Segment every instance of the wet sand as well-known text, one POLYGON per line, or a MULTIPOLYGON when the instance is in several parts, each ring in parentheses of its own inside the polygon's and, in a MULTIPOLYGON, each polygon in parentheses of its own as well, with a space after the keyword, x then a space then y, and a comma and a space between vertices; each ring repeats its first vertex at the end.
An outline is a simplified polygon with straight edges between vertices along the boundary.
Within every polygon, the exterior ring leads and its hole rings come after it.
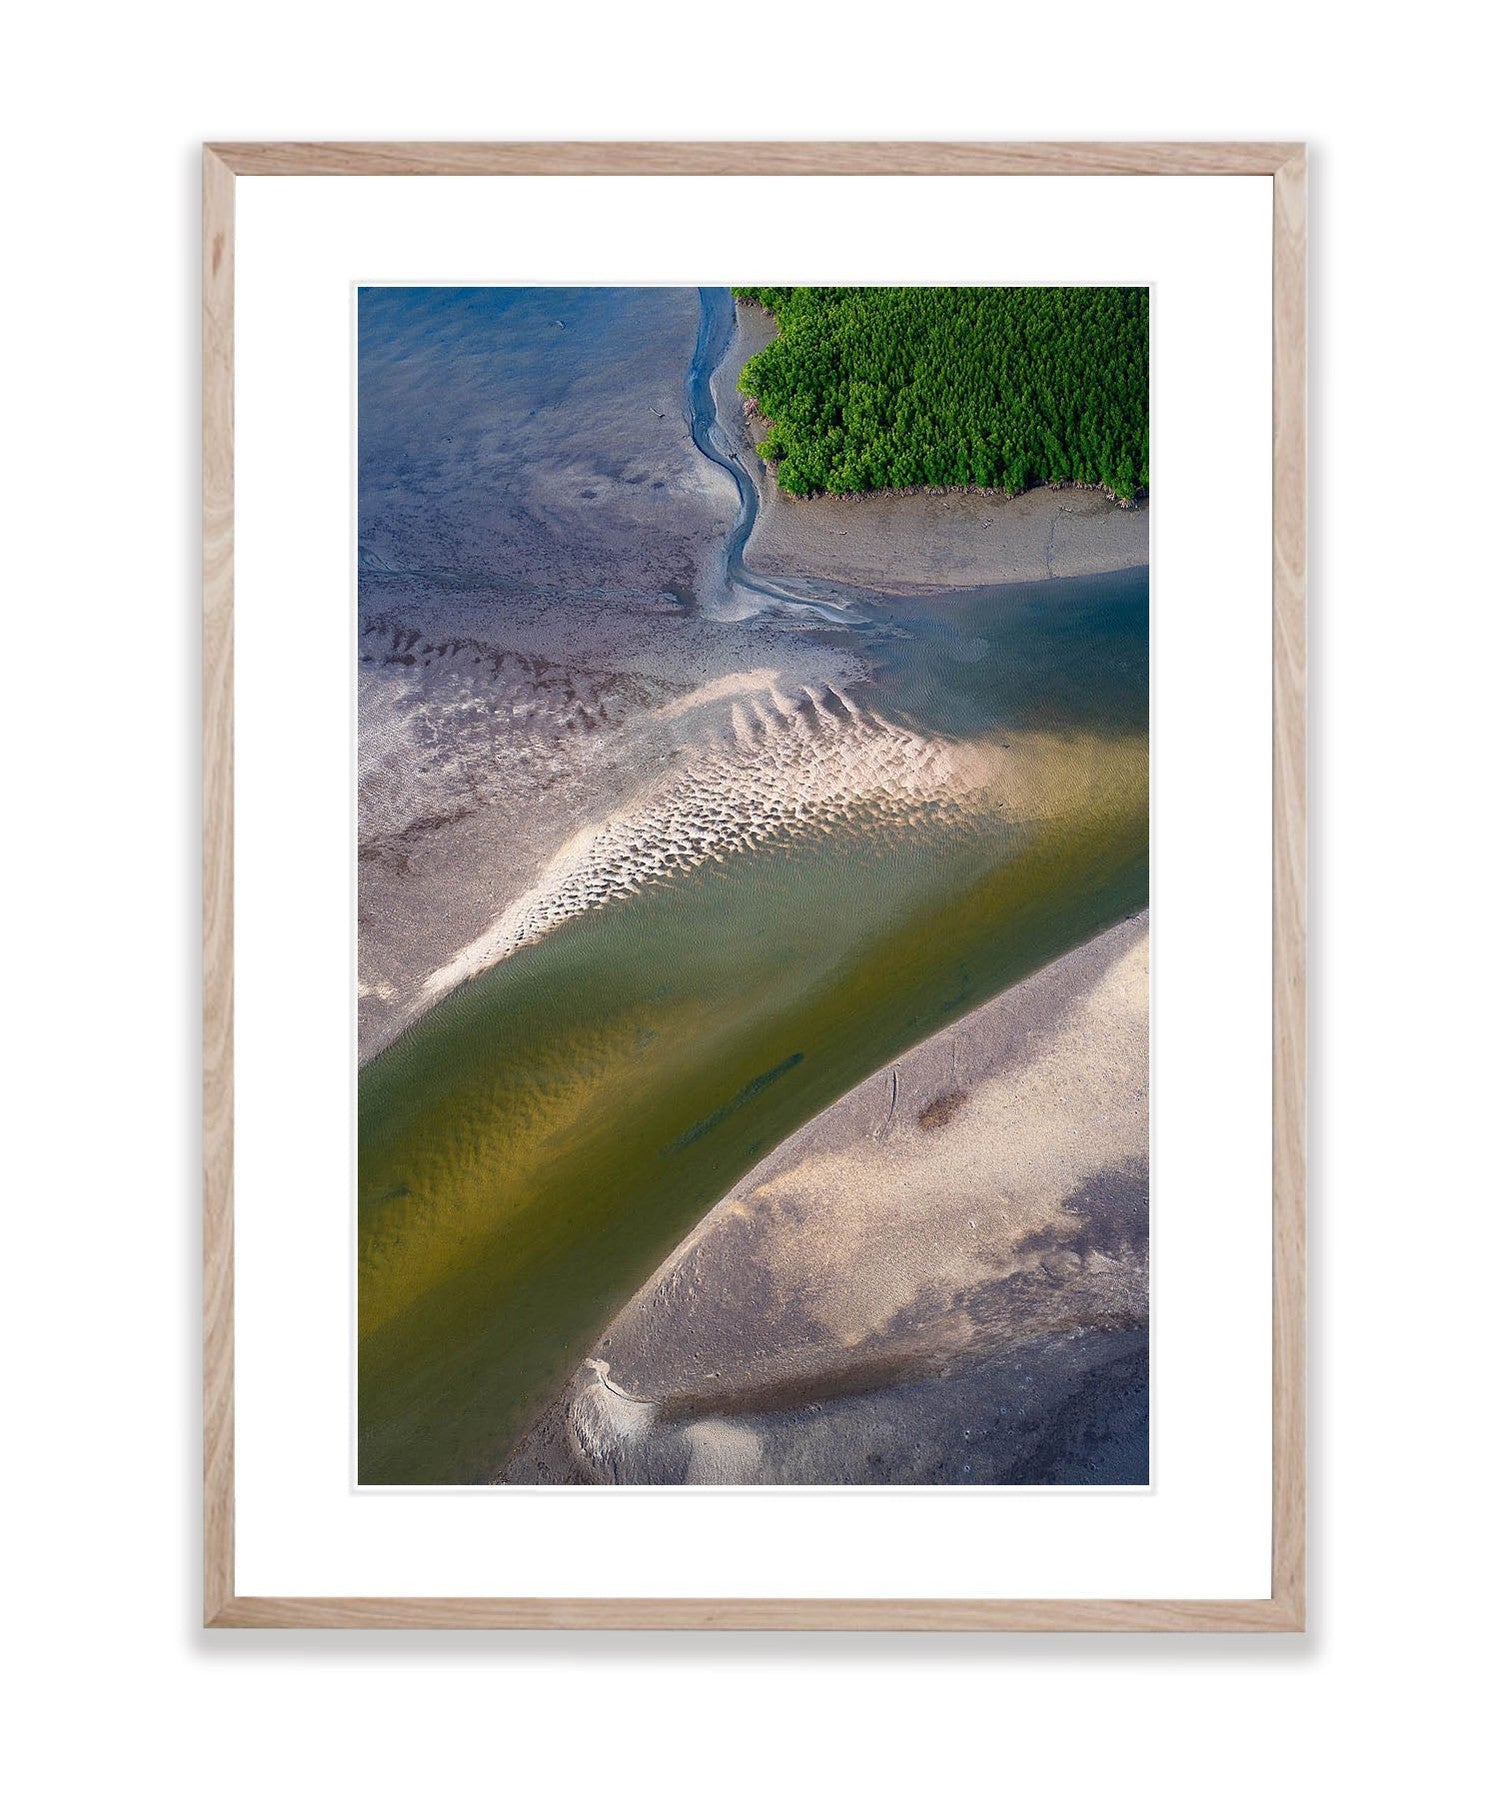
POLYGON ((852 679, 848 658, 775 620, 716 621, 697 616, 693 601, 738 510, 734 482, 693 447, 683 387, 700 319, 696 290, 500 292, 496 295, 434 294, 428 307, 388 312, 376 295, 361 323, 359 667, 359 1055, 366 1062, 432 1003, 427 983, 515 905, 579 830, 600 821, 665 767, 691 760, 698 735, 680 708, 697 691, 766 664, 794 687, 852 679))
MULTIPOLYGON (((423 311, 385 315, 377 295, 361 325, 359 685, 359 1054, 362 1062, 384 1048, 445 990, 438 971, 455 967, 535 890, 578 833, 600 828, 662 769, 688 767, 715 735, 690 714, 691 695, 764 666, 785 691, 851 687, 860 664, 793 618, 706 619, 693 607, 738 507, 733 480, 693 447, 684 386, 700 316, 695 290, 502 292, 468 301, 438 291, 423 311)), ((859 502, 786 500, 751 447, 737 373, 774 328, 763 310, 745 307, 712 388, 762 499, 746 560, 757 573, 911 593, 1143 563, 1148 521, 1086 494, 871 496, 859 502)))
POLYGON ((733 382, 766 319, 746 313, 714 387, 761 504, 742 573, 786 580, 818 604, 712 604, 742 489, 695 444, 686 379, 700 319, 692 291, 435 297, 362 330, 359 670, 360 1034, 361 1092, 361 1406, 363 1478, 405 1478, 410 1438, 454 1437, 419 1478, 520 1480, 1136 1480, 1144 1478, 1144 1152, 1143 949, 1116 980, 1089 943, 861 1083, 864 1070, 1141 901, 1133 833, 1143 761, 1143 581, 1050 593, 1007 582, 1143 565, 1148 522, 1089 495, 915 495, 789 503, 769 485, 733 382), (916 936, 902 938, 902 987, 871 970, 894 1012, 851 1050, 812 1025, 805 985, 890 914, 976 877, 995 819, 1028 836, 1062 885, 1039 910, 1018 864, 985 899, 971 955, 945 925, 932 981, 916 936), (451 1111, 463 1077, 458 1132, 371 1148, 387 1124, 399 1135, 415 1090, 451 1111), (1118 1108, 1079 1134, 1104 1052, 1119 1063, 1118 1108), (601 1327, 716 1193, 730 1193, 612 1326, 601 1327), (510 1424, 485 1426, 495 1369, 513 1372, 510 1424), (574 992, 542 992, 544 969, 579 964, 603 956, 574 992), (859 1208, 938 1181, 909 1217, 859 1208), (1053 939, 1028 959, 1011 935, 1034 911, 1053 939), (756 1156, 819 1106, 828 1107, 741 1180, 756 1156), (757 982, 719 1019, 726 975, 757 982), (656 913, 676 920, 661 941, 631 934, 656 913), (980 766, 971 743, 1007 707, 980 766), (519 1452, 513 1434, 561 1392, 519 1452), (997 934, 1014 971, 986 974, 997 934), (644 1171, 609 1161, 639 1141, 644 1171), (450 1364, 471 1382, 461 1420, 450 1364), (960 1219, 947 1194, 982 1199, 960 1219))
POLYGON ((433 1001, 432 975, 449 966, 543 881, 547 870, 581 832, 602 827, 644 787, 695 766, 730 710, 726 700, 697 706, 693 696, 742 678, 745 668, 770 667, 785 691, 849 682, 858 672, 838 649, 757 619, 728 624, 695 618, 670 596, 628 591, 584 595, 436 589, 412 582, 365 584, 359 675, 359 1036, 361 1061, 378 1052, 433 1001))
POLYGON ((1060 959, 874 1074, 784 1142, 734 1187, 620 1313, 557 1402, 514 1453, 501 1478, 514 1483, 1060 1481, 1130 1483, 1147 1479, 1146 1340, 1148 1313, 1148 917, 1142 913, 1060 959))
MULTIPOLYGON (((872 843, 883 834, 915 842, 923 831, 957 832, 973 792, 994 777, 996 757, 938 742, 892 724, 841 687, 824 683, 796 685, 778 669, 767 668, 709 682, 656 712, 658 727, 693 721, 693 736, 681 757, 665 754, 663 770, 603 819, 583 826, 541 869, 532 884, 488 928, 423 982, 422 998, 430 1002, 577 917, 761 847, 786 849, 817 836, 872 843)), ((1009 788, 1018 796, 1023 784, 1013 776, 1009 788)))

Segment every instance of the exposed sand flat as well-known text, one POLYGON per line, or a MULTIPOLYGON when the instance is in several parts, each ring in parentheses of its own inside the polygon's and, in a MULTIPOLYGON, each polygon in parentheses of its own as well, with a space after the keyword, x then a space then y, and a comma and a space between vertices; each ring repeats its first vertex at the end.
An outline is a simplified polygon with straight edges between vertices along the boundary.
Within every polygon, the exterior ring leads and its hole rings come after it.
POLYGON ((801 688, 834 682, 847 693, 859 670, 845 654, 765 622, 709 623, 649 595, 573 596, 561 605, 543 596, 407 592, 399 610, 372 613, 362 627, 359 692, 360 1050, 363 1060, 383 1047, 448 984, 428 984, 543 882, 572 843, 588 838, 677 773, 685 781, 700 755, 718 753, 736 703, 750 745, 806 701, 801 688))
MULTIPOLYGON (((449 1010, 454 1026, 535 985, 516 1118, 542 1110, 536 1180, 508 1120, 456 1171, 446 1122, 429 1149, 411 1132, 412 1167, 368 1165, 373 1202, 390 1205, 401 1275, 371 1317, 380 1344, 416 1293, 422 1320, 388 1360, 403 1381, 435 1342, 492 1417, 465 1399, 434 1466, 516 1482, 1127 1481, 1146 1478, 1146 927, 1143 915, 1071 953, 847 1092, 740 1181, 600 1335, 620 1296, 788 1122, 992 984, 962 964, 950 989, 912 999, 917 959, 878 975, 890 1019, 831 1061, 825 1020, 792 1038, 804 994, 848 959, 839 909, 858 898, 907 909, 981 865, 1079 803, 1105 811, 1138 762, 1141 577, 1043 595, 994 593, 1003 581, 1143 565, 1149 521, 1089 494, 875 496, 858 502, 786 502, 754 454, 734 379, 767 318, 746 313, 714 384, 744 475, 704 403, 702 373, 730 325, 722 295, 699 312, 692 292, 533 294, 419 300, 416 330, 393 305, 361 415, 359 1046, 367 1059, 453 987, 572 921, 570 929, 449 1010), (456 1269, 510 1188, 534 1198, 554 1332, 537 1348, 539 1310, 502 1299, 529 1264, 501 1237, 490 1261, 462 1262, 463 1289, 421 1285, 450 1249, 428 1225, 451 1192, 456 1269), (746 941, 762 956, 732 1006, 762 1009, 788 1042, 719 1078, 710 1026, 720 944, 746 941), (637 982, 652 1006, 686 996, 693 1028, 679 1039, 624 1011, 636 922, 655 930, 637 982), (546 1073, 608 1041, 598 1068, 625 1070, 596 1114, 546 1073), (681 1111, 661 1140, 693 1158, 657 1224, 658 1150, 648 1128, 647 1097, 681 1111), (512 1455, 511 1434, 572 1369, 568 1387, 512 1455), (565 1030, 552 1011, 557 973, 577 987, 565 1030), (599 1159, 588 1130, 642 1154, 599 1159), (761 1124, 747 1109, 784 1074, 761 1124), (597 1249, 618 1223, 618 1261, 597 1249), (823 1077, 798 1103, 802 1070, 823 1077)), ((397 1118, 406 1057, 363 1073, 371 1120, 397 1118)), ((505 1017, 468 1042, 483 1117, 505 1017)), ((395 1390, 367 1439, 381 1455, 412 1425, 395 1390)), ((1078 930, 1135 901, 1085 906, 1078 930)))
POLYGON ((660 1481, 1143 1480, 1148 1304, 1148 916, 1141 914, 1072 952, 870 1077, 780 1146, 728 1194, 621 1313, 505 1469, 507 1482, 660 1481))
POLYGON ((722 699, 765 695, 779 705, 779 671, 772 668, 758 668, 740 673, 731 674, 703 684, 660 710, 659 716, 663 719, 681 717, 696 709, 722 699))
POLYGON ((359 690, 359 1040, 361 1061, 382 1050, 431 999, 425 984, 537 884, 553 857, 712 736, 721 695, 751 699, 765 670, 789 685, 853 682, 860 671, 848 655, 770 619, 708 620, 694 607, 738 506, 733 479, 693 447, 683 391, 700 312, 696 290, 654 290, 435 295, 412 316, 374 301, 362 341, 359 690))
POLYGON ((687 426, 682 382, 699 327, 696 289, 434 290, 417 305, 409 294, 367 296, 360 318, 360 570, 427 577, 460 575, 473 590, 497 580, 557 591, 615 588, 690 593, 737 509, 734 482, 695 451, 687 426))
POLYGON ((919 491, 793 500, 782 494, 752 446, 765 434, 764 422, 750 418, 736 384, 744 362, 774 337, 774 322, 760 307, 739 306, 735 342, 713 382, 721 419, 746 467, 754 474, 762 505, 745 553, 746 566, 762 578, 826 580, 888 592, 967 587, 1105 572, 1145 565, 1149 559, 1149 506, 1124 509, 1097 491, 1036 489, 1012 499, 985 493, 919 491))
POLYGON ((901 728, 834 695, 832 688, 803 683, 787 692, 773 671, 760 670, 747 680, 721 679, 661 712, 666 717, 728 704, 718 737, 601 823, 582 830, 551 859, 531 888, 510 905, 485 932, 427 978, 420 997, 427 1004, 573 917, 765 843, 838 833, 867 840, 887 831, 908 840, 925 829, 953 826, 965 799, 985 778, 981 756, 901 728))
MULTIPOLYGON (((693 447, 683 386, 699 318, 693 289, 510 295, 494 318, 454 320, 440 299, 420 331, 391 322, 365 345, 370 383, 361 406, 359 851, 360 1059, 376 1054, 448 984, 452 966, 480 967, 467 952, 554 875, 559 856, 716 742, 725 723, 744 751, 797 711, 831 729, 851 716, 880 732, 858 697, 864 668, 850 640, 835 648, 808 618, 707 618, 696 607, 738 503, 732 478, 693 447)), ((994 502, 887 496, 860 504, 789 503, 775 493, 746 439, 744 456, 764 499, 750 560, 765 571, 896 590, 1113 564, 1072 555, 1074 518, 1043 514, 1049 495, 1012 502, 1009 551, 979 521, 994 502), (943 526, 935 535, 919 522, 933 506, 943 526)), ((743 309, 733 350, 713 379, 725 423, 745 434, 737 370, 773 327, 765 313, 743 309)))
POLYGON ((1123 509, 1100 493, 1084 490, 1034 490, 1010 499, 989 494, 921 492, 791 500, 759 478, 764 502, 745 556, 753 573, 775 580, 800 575, 892 592, 968 587, 1106 572, 1147 564, 1149 557, 1149 506, 1123 509))

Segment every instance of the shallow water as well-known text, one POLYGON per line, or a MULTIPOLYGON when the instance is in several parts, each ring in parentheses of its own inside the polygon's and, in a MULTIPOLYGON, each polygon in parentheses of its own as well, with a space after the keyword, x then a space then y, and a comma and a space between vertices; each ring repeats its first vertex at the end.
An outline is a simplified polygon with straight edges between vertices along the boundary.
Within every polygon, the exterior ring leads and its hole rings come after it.
MULTIPOLYGON (((450 994, 361 1073, 359 1108, 360 1477, 367 1482, 463 1482, 493 1478, 512 1443, 590 1348, 615 1311, 708 1208, 775 1143, 900 1051, 1147 902, 1147 581, 1142 572, 914 600, 849 594, 850 616, 824 611, 816 632, 859 653, 870 672, 857 700, 957 758, 966 775, 951 800, 914 790, 894 807, 854 793, 813 830, 783 831, 566 921, 450 994)), ((723 354, 722 309, 710 290, 686 394, 705 355, 723 354)), ((720 566, 730 585, 745 578, 735 528, 720 566)), ((843 755, 837 707, 812 725, 843 755)))
POLYGON ((723 541, 716 565, 721 592, 699 593, 698 604, 704 611, 732 616, 763 611, 833 620, 862 616, 852 592, 831 601, 797 592, 794 584, 775 582, 747 571, 743 556, 760 510, 758 488, 719 417, 712 390, 712 377, 730 347, 735 327, 735 303, 730 289, 704 288, 700 290, 700 326, 686 381, 686 402, 692 441, 701 454, 732 477, 738 496, 738 517, 723 541))
POLYGON ((872 621, 860 644, 872 665, 871 686, 886 709, 938 733, 966 736, 1000 726, 1130 736, 1148 729, 1149 572, 1141 567, 1115 573, 887 601, 868 607, 872 621))

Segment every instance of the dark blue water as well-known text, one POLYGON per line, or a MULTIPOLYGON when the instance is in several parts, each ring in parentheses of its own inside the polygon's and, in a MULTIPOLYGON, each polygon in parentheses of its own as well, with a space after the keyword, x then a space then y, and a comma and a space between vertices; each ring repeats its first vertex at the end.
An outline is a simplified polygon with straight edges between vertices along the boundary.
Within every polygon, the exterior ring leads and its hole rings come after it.
POLYGON ((940 734, 964 737, 1003 727, 1114 736, 1144 733, 1149 717, 1149 570, 1137 568, 1093 576, 1079 576, 946 593, 936 598, 908 597, 866 602, 869 620, 859 637, 859 652, 870 665, 882 708, 940 734))

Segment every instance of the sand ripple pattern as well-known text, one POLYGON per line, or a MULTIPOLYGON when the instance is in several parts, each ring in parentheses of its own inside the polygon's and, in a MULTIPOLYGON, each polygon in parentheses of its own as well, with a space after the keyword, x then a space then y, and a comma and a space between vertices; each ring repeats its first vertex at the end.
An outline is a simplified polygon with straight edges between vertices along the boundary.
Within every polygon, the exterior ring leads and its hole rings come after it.
POLYGON ((769 683, 759 693, 732 700, 719 740, 646 790, 634 805, 581 832, 558 852, 532 889, 504 911, 488 932, 427 978, 423 994, 429 1002, 577 916, 744 851, 854 830, 862 838, 952 826, 963 820, 963 800, 980 782, 978 767, 959 747, 909 730, 857 705, 841 687, 802 687, 791 694, 769 683))

